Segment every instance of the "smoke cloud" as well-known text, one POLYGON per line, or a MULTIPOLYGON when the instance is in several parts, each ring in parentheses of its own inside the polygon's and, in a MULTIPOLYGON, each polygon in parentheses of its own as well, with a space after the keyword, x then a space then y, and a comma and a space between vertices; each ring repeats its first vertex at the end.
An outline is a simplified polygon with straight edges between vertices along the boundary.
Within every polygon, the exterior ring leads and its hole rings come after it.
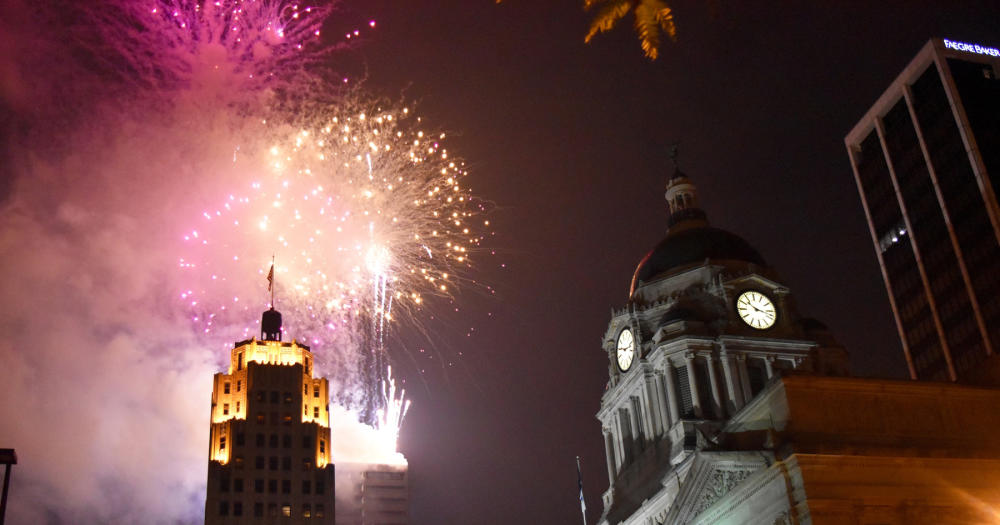
MULTIPOLYGON (((266 85, 248 87, 239 92, 211 66, 186 70, 184 81, 165 87, 155 82, 164 70, 145 72, 129 66, 143 59, 140 53, 115 53, 108 33, 77 33, 80 15, 57 2, 45 9, 26 2, 11 2, 2 7, 0 42, 9 52, 0 57, 3 151, 0 191, 0 269, 0 447, 15 448, 20 462, 14 469, 7 518, 13 523, 200 523, 204 502, 212 373, 225 369, 229 346, 244 333, 218 325, 207 335, 191 319, 191 310, 177 294, 186 285, 177 264, 183 226, 246 175, 233 155, 252 155, 264 146, 260 126, 281 95, 266 85)), ((335 407, 334 435, 363 437, 367 431, 348 410, 335 407)), ((226 48, 216 42, 190 55, 203 65, 227 59, 226 48)), ((265 299, 264 282, 249 274, 239 286, 260 288, 258 305, 265 299)), ((255 45, 253 56, 274 57, 263 43, 255 45)), ((247 70, 232 66, 220 74, 245 74, 247 70)), ((104 10, 134 3, 109 1, 104 10)), ((364 452, 334 450, 335 454, 364 456, 364 452)))

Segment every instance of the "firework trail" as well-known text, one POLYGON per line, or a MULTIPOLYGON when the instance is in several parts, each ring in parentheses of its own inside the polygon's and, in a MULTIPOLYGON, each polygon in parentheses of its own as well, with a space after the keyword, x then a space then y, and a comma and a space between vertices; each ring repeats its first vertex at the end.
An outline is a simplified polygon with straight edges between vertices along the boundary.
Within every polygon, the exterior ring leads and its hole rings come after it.
POLYGON ((340 401, 348 405, 361 405, 366 423, 375 424, 377 411, 385 407, 381 388, 386 368, 385 336, 393 320, 420 323, 427 298, 450 297, 454 288, 465 281, 473 267, 470 258, 483 241, 489 222, 482 217, 486 207, 461 184, 467 173, 462 162, 444 148, 445 134, 425 132, 410 109, 383 108, 374 104, 366 111, 342 112, 339 106, 309 119, 299 127, 274 134, 274 143, 255 152, 240 151, 234 159, 240 170, 254 175, 203 212, 184 234, 184 248, 177 264, 192 280, 179 296, 191 308, 193 320, 207 333, 241 329, 248 338, 257 328, 246 324, 261 306, 260 297, 241 297, 246 275, 264 274, 272 253, 277 253, 278 300, 295 325, 294 333, 312 343, 337 348, 322 365, 341 384, 340 401))

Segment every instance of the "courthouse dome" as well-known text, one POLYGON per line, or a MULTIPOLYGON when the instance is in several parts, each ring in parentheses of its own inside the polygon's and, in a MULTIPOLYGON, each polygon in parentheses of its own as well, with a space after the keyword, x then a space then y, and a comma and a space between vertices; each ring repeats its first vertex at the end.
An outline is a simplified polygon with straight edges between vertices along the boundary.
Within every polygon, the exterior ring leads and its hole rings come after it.
POLYGON ((673 270, 708 260, 730 260, 747 262, 765 266, 765 261, 749 243, 740 237, 727 231, 707 226, 692 228, 670 233, 640 261, 633 275, 630 296, 641 282, 647 282, 661 275, 669 273, 673 270))

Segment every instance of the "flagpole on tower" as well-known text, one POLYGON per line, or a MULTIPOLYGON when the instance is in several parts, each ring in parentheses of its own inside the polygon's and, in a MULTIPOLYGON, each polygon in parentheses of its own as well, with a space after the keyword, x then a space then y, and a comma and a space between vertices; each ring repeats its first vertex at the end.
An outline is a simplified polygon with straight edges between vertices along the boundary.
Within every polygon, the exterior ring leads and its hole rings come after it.
POLYGON ((268 282, 268 290, 270 293, 270 305, 271 309, 274 309, 274 288, 273 284, 274 278, 274 269, 275 257, 276 256, 272 255, 272 264, 269 271, 267 278, 268 282))
POLYGON ((576 460, 578 475, 579 497, 581 507, 581 511, 583 520, 583 525, 587 525, 586 514, 586 508, 583 489, 581 469, 580 468, 580 457, 576 455, 576 460))

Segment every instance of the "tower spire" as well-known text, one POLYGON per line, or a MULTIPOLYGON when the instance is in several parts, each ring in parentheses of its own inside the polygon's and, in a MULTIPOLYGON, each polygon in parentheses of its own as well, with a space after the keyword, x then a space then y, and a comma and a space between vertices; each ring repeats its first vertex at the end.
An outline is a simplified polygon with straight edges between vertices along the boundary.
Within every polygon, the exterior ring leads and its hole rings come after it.
POLYGON ((674 168, 671 177, 667 180, 665 195, 669 210, 668 229, 674 230, 695 224, 702 225, 707 224, 707 219, 704 211, 700 208, 698 198, 696 186, 679 167, 678 159, 679 153, 679 141, 675 141, 671 146, 669 156, 674 168))

